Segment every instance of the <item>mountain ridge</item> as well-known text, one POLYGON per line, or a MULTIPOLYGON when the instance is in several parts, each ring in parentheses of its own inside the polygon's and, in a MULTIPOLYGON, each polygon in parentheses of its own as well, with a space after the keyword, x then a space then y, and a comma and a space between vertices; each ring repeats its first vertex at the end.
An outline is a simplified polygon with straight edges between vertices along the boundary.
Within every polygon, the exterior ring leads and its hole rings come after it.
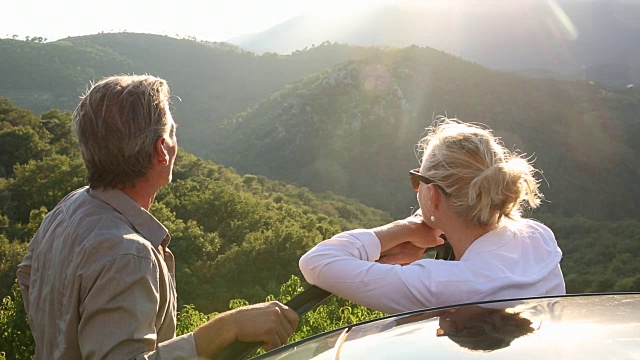
POLYGON ((311 14, 290 19, 262 32, 229 41, 243 48, 256 52, 271 51, 286 53, 325 41, 365 46, 386 45, 400 47, 415 45, 431 47, 498 70, 507 71, 527 71, 538 68, 562 74, 578 74, 579 79, 601 81, 613 86, 623 87, 640 81, 640 63, 636 55, 640 50, 640 3, 602 0, 580 1, 561 0, 549 1, 526 0, 515 2, 501 1, 486 3, 459 0, 455 1, 435 1, 419 5, 399 4, 374 7, 346 18, 340 18, 337 14, 320 16, 311 14))
POLYGON ((106 76, 117 74, 150 73, 168 80, 175 96, 173 106, 180 123, 183 137, 190 143, 199 143, 188 149, 199 156, 199 149, 206 140, 198 140, 201 131, 223 121, 225 117, 241 112, 293 81, 352 58, 360 58, 379 51, 375 49, 326 43, 320 46, 285 56, 274 54, 257 55, 230 44, 201 42, 158 35, 127 33, 108 33, 69 38, 49 43, 40 44, 0 38, 0 95, 9 98, 16 104, 39 113, 52 109, 73 110, 77 104, 78 96, 84 92, 88 83, 106 76))
MULTIPOLYGON (((88 82, 101 76, 122 73, 150 73, 168 79, 174 95, 172 112, 180 127, 181 146, 189 152, 248 174, 263 175, 355 198, 397 216, 407 215, 415 202, 406 184, 406 170, 418 166, 414 146, 435 115, 446 115, 464 120, 486 123, 497 131, 509 148, 517 148, 538 158, 552 188, 543 189, 552 205, 542 207, 569 216, 580 214, 596 219, 616 219, 632 217, 639 212, 640 196, 634 188, 625 185, 638 181, 637 155, 640 146, 636 140, 640 135, 638 92, 634 89, 612 89, 597 83, 533 79, 493 70, 434 49, 414 46, 402 49, 381 47, 368 48, 326 43, 290 55, 264 54, 259 56, 225 44, 209 44, 142 34, 100 34, 52 43, 37 44, 0 40, 0 76, 21 81, 25 102, 41 108, 48 106, 71 110, 88 82), (53 106, 61 99, 65 100, 65 106, 53 106), (337 75, 337 68, 344 72, 344 79, 337 75), (291 136, 292 129, 298 129, 299 134, 291 136)), ((0 83, 0 96, 7 96, 15 80, 0 83)))
POLYGON ((587 83, 525 78, 484 68, 434 50, 416 47, 391 51, 378 59, 368 59, 341 64, 328 71, 308 77, 280 91, 247 112, 230 119, 224 134, 208 156, 241 172, 256 172, 275 178, 305 185, 316 191, 330 191, 358 198, 366 204, 389 211, 396 217, 408 214, 414 203, 406 179, 406 171, 418 165, 413 148, 436 114, 486 124, 495 130, 510 149, 514 147, 534 156, 551 187, 543 189, 551 203, 542 207, 569 216, 580 214, 593 218, 602 213, 617 218, 640 212, 635 200, 640 194, 631 188, 625 193, 609 190, 640 180, 639 148, 633 145, 635 136, 640 135, 634 115, 640 108, 638 96, 587 83), (610 200, 586 198, 579 193, 594 190, 608 193, 610 200), (585 179, 577 181, 567 180, 576 175, 585 179), (583 180, 588 178, 601 180, 603 184, 583 180))

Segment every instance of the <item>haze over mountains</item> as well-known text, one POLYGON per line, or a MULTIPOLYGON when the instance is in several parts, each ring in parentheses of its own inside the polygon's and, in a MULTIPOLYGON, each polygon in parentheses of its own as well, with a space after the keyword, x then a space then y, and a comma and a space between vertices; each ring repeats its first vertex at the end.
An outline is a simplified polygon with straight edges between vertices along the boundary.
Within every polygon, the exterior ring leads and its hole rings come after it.
POLYGON ((542 188, 549 202, 544 209, 570 216, 581 215, 599 218, 621 218, 640 214, 640 206, 635 202, 640 192, 627 185, 640 179, 640 149, 638 145, 640 104, 637 91, 617 91, 588 83, 526 78, 487 69, 428 48, 412 47, 386 51, 377 56, 342 64, 291 85, 244 113, 230 119, 219 140, 211 143, 211 152, 205 156, 235 167, 242 172, 254 172, 308 186, 313 190, 334 192, 358 198, 366 204, 389 211, 396 216, 408 215, 416 197, 407 181, 407 171, 419 165, 413 148, 436 115, 444 115, 487 124, 500 135, 508 148, 521 150, 536 159, 535 164, 543 170, 542 188))
POLYGON ((640 135, 640 95, 636 89, 616 89, 583 81, 572 82, 529 78, 492 70, 430 48, 383 49, 326 43, 286 56, 271 54, 256 55, 227 44, 212 44, 144 34, 99 34, 40 44, 0 39, 0 95, 10 98, 15 104, 40 112, 52 108, 72 110, 89 80, 120 73, 149 73, 169 79, 174 96, 174 117, 180 124, 181 146, 196 155, 245 172, 298 183, 315 191, 330 191, 358 199, 366 204, 389 212, 396 217, 408 214, 416 199, 407 183, 407 170, 418 165, 413 147, 435 115, 456 116, 465 121, 483 122, 495 129, 509 148, 519 148, 536 158, 536 165, 544 169, 543 189, 549 202, 543 210, 568 216, 581 215, 596 219, 634 218, 640 214, 640 190, 630 185, 640 182, 640 146, 636 140, 640 135))
POLYGON ((464 0, 436 0, 405 4, 381 6, 347 16, 339 14, 311 14, 291 19, 260 33, 247 35, 227 40, 243 49, 260 52, 288 53, 326 41, 366 46, 379 45, 403 47, 413 45, 428 46, 498 70, 519 71, 538 76, 601 81, 614 86, 625 86, 640 82, 640 2, 623 0, 520 0, 516 1, 506 0, 474 1, 464 0))

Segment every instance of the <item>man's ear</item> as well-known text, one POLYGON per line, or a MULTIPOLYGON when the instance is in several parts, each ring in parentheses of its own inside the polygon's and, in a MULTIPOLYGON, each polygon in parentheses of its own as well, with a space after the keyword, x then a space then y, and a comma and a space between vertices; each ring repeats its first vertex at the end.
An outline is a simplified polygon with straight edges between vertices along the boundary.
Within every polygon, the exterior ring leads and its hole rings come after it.
POLYGON ((169 155, 166 149, 165 150, 166 140, 164 137, 161 137, 156 140, 154 147, 154 152, 155 158, 157 162, 163 165, 167 165, 169 161, 169 155))

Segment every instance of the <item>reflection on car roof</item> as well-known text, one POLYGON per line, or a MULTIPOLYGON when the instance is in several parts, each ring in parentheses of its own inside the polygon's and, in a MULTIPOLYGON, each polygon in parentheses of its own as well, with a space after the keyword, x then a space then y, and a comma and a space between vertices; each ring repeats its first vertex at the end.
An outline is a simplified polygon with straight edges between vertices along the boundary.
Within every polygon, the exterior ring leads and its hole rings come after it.
POLYGON ((430 309, 391 316, 331 331, 284 347, 257 357, 261 359, 397 359, 452 358, 461 359, 483 357, 494 359, 529 359, 550 358, 574 359, 597 358, 636 359, 640 357, 640 293, 590 294, 521 299, 430 309))

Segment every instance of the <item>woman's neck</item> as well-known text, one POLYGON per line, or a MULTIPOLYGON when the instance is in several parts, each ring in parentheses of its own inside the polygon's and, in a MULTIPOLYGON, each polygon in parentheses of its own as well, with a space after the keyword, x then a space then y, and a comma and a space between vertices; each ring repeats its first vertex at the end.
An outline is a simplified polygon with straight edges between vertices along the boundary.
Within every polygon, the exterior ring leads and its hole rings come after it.
POLYGON ((460 260, 471 245, 479 238, 489 232, 498 228, 497 219, 489 226, 484 226, 453 216, 447 223, 442 225, 442 229, 447 237, 448 242, 452 245, 456 260, 460 260))

